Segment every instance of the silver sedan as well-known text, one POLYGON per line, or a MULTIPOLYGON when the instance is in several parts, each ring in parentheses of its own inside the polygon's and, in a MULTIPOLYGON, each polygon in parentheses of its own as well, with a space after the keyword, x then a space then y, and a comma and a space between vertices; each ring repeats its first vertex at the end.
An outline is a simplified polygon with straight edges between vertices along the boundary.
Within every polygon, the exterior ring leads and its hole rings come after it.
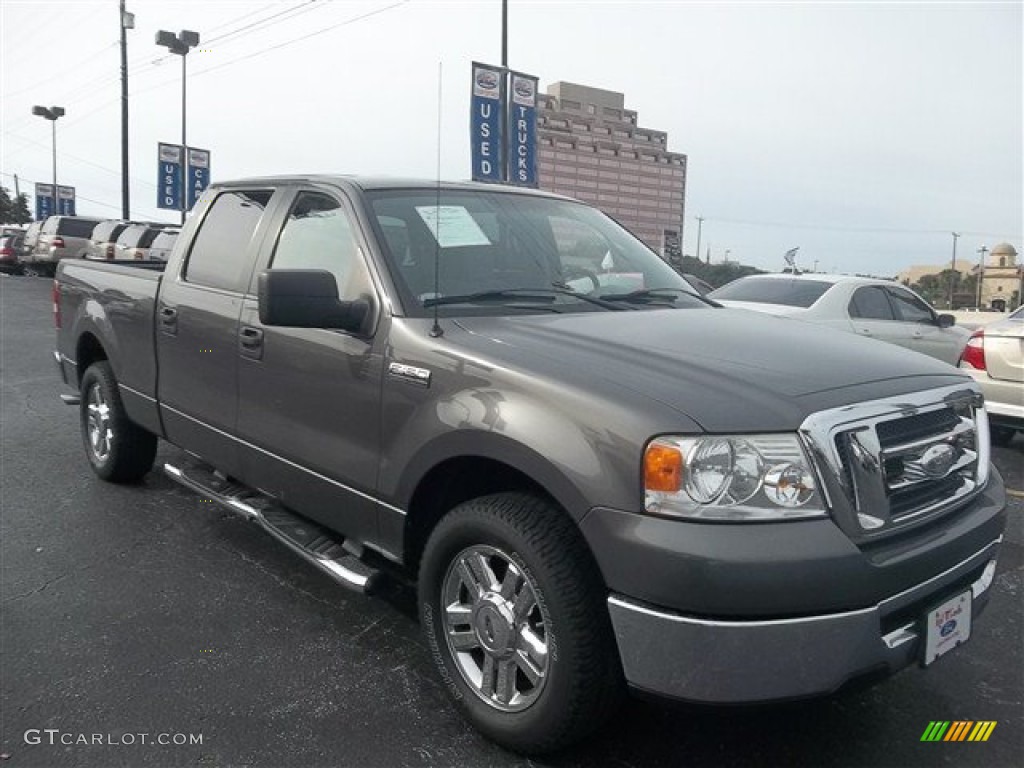
POLYGON ((998 444, 1006 444, 1012 439, 1015 432, 1024 430, 1024 308, 1019 308, 1005 319, 991 323, 974 333, 968 342, 959 366, 970 374, 980 385, 984 393, 991 423, 992 441, 998 444))
POLYGON ((948 314, 939 314, 914 292, 903 286, 886 280, 840 275, 788 274, 754 275, 738 279, 710 293, 707 297, 727 306, 786 316, 899 345, 931 356, 956 366, 971 334, 969 330, 955 326, 955 318, 948 314))

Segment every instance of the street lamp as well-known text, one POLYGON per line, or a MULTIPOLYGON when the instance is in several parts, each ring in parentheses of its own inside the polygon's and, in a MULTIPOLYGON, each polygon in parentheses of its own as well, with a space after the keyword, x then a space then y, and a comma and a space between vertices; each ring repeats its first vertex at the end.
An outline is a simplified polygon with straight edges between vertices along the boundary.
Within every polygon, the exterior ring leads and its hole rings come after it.
POLYGON ((978 251, 980 255, 979 262, 979 269, 977 283, 977 298, 976 307, 979 311, 981 308, 985 263, 985 256, 988 250, 986 246, 982 245, 978 251))
POLYGON ((181 223, 184 224, 187 207, 188 193, 186 174, 188 166, 186 132, 186 58, 191 48, 196 47, 199 43, 199 33, 188 30, 183 30, 177 35, 169 31, 159 30, 156 36, 156 44, 167 48, 171 54, 181 55, 182 65, 182 100, 181 105, 182 127, 182 137, 181 141, 182 153, 181 159, 182 179, 181 202, 181 223))
POLYGON ((58 214, 59 200, 57 183, 56 158, 56 123, 57 119, 65 115, 65 108, 54 106, 48 108, 40 106, 33 106, 32 111, 33 115, 42 117, 52 122, 52 151, 53 155, 52 160, 53 207, 52 214, 58 214))
POLYGON ((956 268, 956 253, 957 241, 961 233, 952 232, 953 244, 951 262, 951 267, 949 279, 949 293, 948 306, 951 311, 953 307, 954 288, 957 275, 956 268))

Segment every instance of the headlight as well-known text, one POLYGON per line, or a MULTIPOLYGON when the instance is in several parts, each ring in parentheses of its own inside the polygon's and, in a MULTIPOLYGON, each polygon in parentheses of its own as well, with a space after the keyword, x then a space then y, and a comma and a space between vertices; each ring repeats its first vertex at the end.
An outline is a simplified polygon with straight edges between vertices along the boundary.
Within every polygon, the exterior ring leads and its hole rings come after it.
POLYGON ((823 517, 826 513, 815 475, 796 435, 748 435, 744 436, 659 437, 649 443, 644 458, 645 509, 652 514, 718 521, 759 521, 823 517))

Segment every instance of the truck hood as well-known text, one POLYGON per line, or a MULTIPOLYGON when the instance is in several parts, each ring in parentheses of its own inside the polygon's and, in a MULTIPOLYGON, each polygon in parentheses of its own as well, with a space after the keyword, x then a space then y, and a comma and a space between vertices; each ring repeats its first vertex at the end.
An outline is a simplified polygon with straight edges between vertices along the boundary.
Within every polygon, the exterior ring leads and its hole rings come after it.
POLYGON ((526 365, 541 376, 575 378, 582 376, 595 385, 600 381, 672 407, 709 431, 791 430, 814 410, 968 380, 946 363, 896 346, 789 319, 725 308, 717 309, 661 310, 510 317, 462 318, 457 322, 469 335, 459 340, 477 353, 521 369, 526 365))

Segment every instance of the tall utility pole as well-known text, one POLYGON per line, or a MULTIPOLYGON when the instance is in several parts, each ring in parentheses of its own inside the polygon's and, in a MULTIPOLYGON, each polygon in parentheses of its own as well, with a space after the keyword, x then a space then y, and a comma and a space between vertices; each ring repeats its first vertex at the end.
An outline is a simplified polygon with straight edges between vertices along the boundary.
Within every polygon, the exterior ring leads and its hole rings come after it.
POLYGON ((134 16, 126 11, 125 0, 120 0, 120 46, 121 68, 121 135, 122 195, 122 218, 130 221, 129 157, 128 120, 128 92, 127 43, 126 30, 134 28, 134 16))
POLYGON ((508 9, 508 0, 502 0, 502 32, 501 55, 501 64, 503 68, 507 68, 508 64, 507 37, 508 9))
POLYGON ((700 259, 701 238, 702 234, 702 224, 704 220, 704 217, 699 216, 695 217, 698 222, 698 230, 696 252, 696 257, 699 262, 700 259))
POLYGON ((186 60, 188 52, 199 44, 199 34, 190 30, 183 30, 177 35, 165 30, 159 30, 156 36, 156 44, 167 48, 173 54, 180 55, 182 60, 181 136, 181 176, 182 180, 181 199, 181 224, 184 225, 188 206, 188 194, 190 181, 187 177, 189 164, 186 131, 186 89, 187 77, 186 60))
POLYGON ((949 280, 949 289, 948 308, 952 310, 953 304, 954 288, 957 273, 956 270, 956 255, 957 241, 961 234, 952 231, 953 242, 950 277, 949 280))
POLYGON ((982 289, 984 276, 985 262, 985 257, 988 250, 986 246, 982 245, 978 252, 980 254, 979 265, 979 271, 977 281, 977 295, 976 308, 980 310, 981 308, 982 296, 982 289))

